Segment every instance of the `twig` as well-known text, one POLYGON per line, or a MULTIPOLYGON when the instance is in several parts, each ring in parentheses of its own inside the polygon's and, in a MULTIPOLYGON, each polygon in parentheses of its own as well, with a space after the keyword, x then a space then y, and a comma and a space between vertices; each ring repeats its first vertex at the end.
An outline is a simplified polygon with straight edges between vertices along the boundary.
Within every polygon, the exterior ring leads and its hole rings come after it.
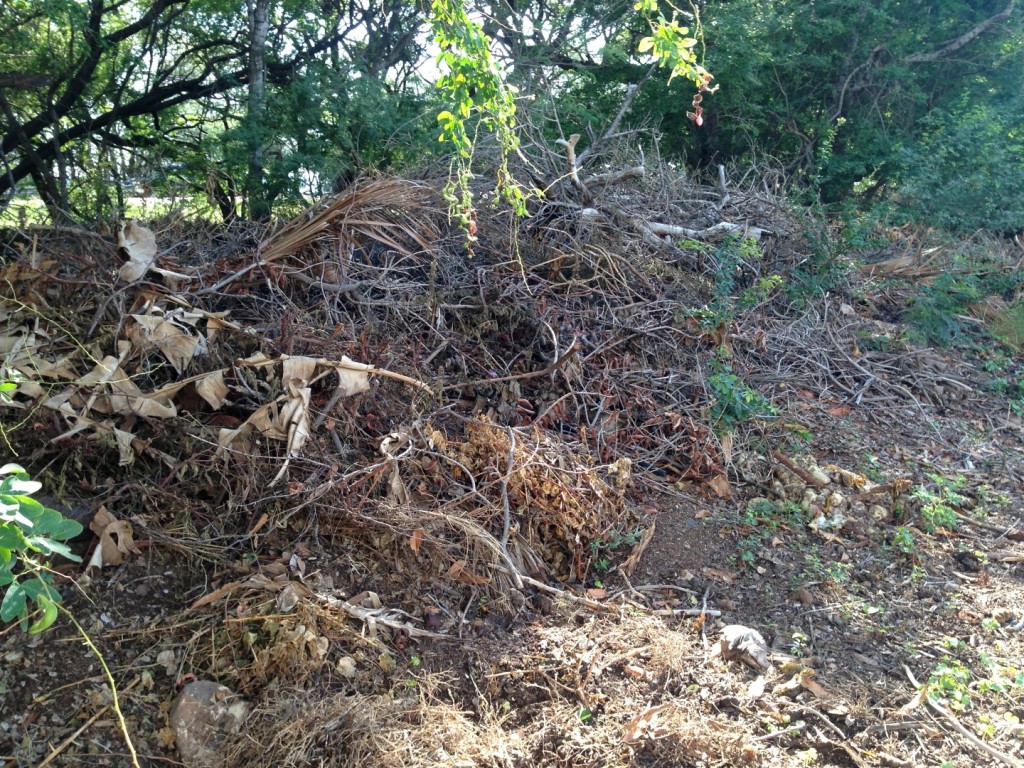
POLYGON ((574 340, 566 352, 554 362, 542 370, 491 378, 486 378, 458 384, 446 385, 444 389, 460 389, 467 387, 540 377, 552 373, 557 370, 571 357, 577 353, 580 347, 578 340, 574 340))
POLYGON ((568 140, 562 139, 558 139, 555 143, 565 148, 568 167, 568 175, 572 183, 580 192, 585 202, 589 202, 592 198, 590 192, 580 179, 578 174, 577 161, 575 151, 575 147, 580 138, 580 134, 572 134, 568 140))
POLYGON ((752 744, 753 743, 763 742, 801 731, 806 727, 806 723, 799 723, 780 731, 776 731, 751 739, 752 744))
POLYGON ((825 483, 817 479, 806 470, 798 465, 779 451, 777 450, 772 452, 772 456, 800 478, 804 483, 817 487, 823 487, 825 483))
MULTIPOLYGON (((521 573, 520 577, 523 582, 541 590, 583 605, 594 610, 610 613, 618 613, 618 607, 606 604, 584 597, 575 595, 569 592, 549 585, 521 573)), ((511 575, 507 567, 496 564, 489 564, 489 568, 511 575)))
MULTIPOLYGON (((113 699, 109 705, 114 711, 123 734, 126 746, 130 754, 131 763, 134 768, 140 768, 137 755, 122 712, 120 706, 116 683, 104 658, 87 633, 68 610, 61 605, 57 605, 58 609, 70 620, 98 661, 107 679, 113 699)), ((69 744, 74 737, 70 737, 57 751, 53 753, 36 768, 43 768, 63 749, 69 744)), ((141 679, 137 677, 125 690, 130 690, 141 679)), ((90 722, 96 719, 100 713, 98 713, 90 722)))

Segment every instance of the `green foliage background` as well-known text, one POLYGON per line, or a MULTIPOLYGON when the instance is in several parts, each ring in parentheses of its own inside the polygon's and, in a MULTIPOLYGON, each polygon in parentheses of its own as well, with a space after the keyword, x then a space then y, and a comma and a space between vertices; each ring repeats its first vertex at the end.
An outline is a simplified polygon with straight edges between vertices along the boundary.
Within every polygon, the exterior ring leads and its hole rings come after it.
MULTIPOLYGON (((437 114, 470 112, 462 129, 470 142, 495 129, 506 134, 500 143, 515 152, 514 126, 526 127, 531 142, 606 129, 622 104, 628 84, 643 84, 623 123, 658 127, 660 154, 699 171, 717 166, 772 168, 804 201, 873 210, 896 223, 915 221, 964 233, 979 228, 1010 234, 1024 229, 1024 138, 1024 13, 1007 0, 777 0, 706 0, 696 9, 650 0, 637 4, 591 0, 444 3, 426 14, 410 0, 322 0, 314 13, 300 0, 271 0, 266 119, 256 127, 246 121, 247 18, 239 3, 222 0, 8 0, 0 9, 0 205, 16 194, 39 193, 53 218, 113 218, 140 187, 155 193, 201 197, 210 169, 242 190, 253 137, 265 156, 267 201, 285 211, 343 185, 353 174, 381 169, 399 171, 465 154, 467 147, 437 142, 437 114), (478 50, 437 52, 429 27, 446 7, 463 28, 476 23, 478 50), (688 116, 702 64, 712 73, 717 90, 704 94, 702 126, 688 116), (651 76, 652 52, 685 77, 651 76), (489 51, 492 60, 454 73, 451 64, 489 51), (683 32, 673 41, 664 34, 672 27, 683 32)), ((449 28, 447 40, 469 40, 457 29, 449 28)))

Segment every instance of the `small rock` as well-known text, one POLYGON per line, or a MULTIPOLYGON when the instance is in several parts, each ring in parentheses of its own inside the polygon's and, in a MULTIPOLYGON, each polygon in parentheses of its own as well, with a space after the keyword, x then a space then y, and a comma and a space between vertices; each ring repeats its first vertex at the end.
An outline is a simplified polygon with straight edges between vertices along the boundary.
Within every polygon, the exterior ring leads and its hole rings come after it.
POLYGON ((357 664, 355 660, 352 656, 343 656, 338 661, 336 665, 336 671, 342 676, 350 679, 355 677, 357 673, 357 664))
POLYGON ((812 467, 809 471, 810 476, 817 482, 823 485, 830 484, 832 481, 831 477, 818 467, 812 467))
POLYGON ((213 681, 193 681, 184 687, 171 707, 169 718, 170 726, 174 732, 174 739, 182 762, 190 768, 205 768, 223 764, 225 757, 219 752, 228 734, 237 733, 248 715, 248 705, 228 688, 213 681))

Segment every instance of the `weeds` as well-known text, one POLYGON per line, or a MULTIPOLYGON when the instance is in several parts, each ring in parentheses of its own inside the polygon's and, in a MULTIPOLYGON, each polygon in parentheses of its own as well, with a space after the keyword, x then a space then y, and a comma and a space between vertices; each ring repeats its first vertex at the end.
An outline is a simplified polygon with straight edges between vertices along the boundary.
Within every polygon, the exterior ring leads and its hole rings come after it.
POLYGON ((714 399, 711 408, 712 420, 725 431, 730 431, 739 424, 752 419, 775 418, 779 412, 764 396, 748 385, 734 373, 728 353, 721 347, 710 362, 712 372, 706 379, 714 399))
POLYGON ((920 486, 911 493, 911 498, 919 501, 923 528, 930 533, 934 533, 940 528, 951 530, 955 529, 958 521, 957 509, 962 507, 969 499, 960 493, 966 484, 966 478, 960 475, 951 480, 935 474, 928 475, 934 485, 934 489, 920 486))

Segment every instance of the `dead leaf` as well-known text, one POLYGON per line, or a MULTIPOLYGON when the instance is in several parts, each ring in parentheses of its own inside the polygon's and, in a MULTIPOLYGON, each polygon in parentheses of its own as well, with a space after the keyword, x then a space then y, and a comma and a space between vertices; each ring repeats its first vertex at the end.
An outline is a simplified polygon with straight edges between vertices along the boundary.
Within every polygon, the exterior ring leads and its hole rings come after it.
POLYGON ((732 490, 726 475, 719 475, 706 482, 708 486, 718 498, 728 499, 732 499, 732 490))
POLYGON ((711 567, 707 567, 702 570, 703 575, 708 578, 729 583, 734 583, 739 574, 735 572, 728 571, 711 567))
POLYGON ((190 605, 190 609, 194 610, 212 603, 229 594, 242 585, 243 581, 232 581, 215 590, 200 597, 190 605))
POLYGON ((908 716, 925 703, 928 693, 928 684, 923 685, 911 700, 899 710, 900 716, 908 716))
POLYGON ((389 481, 389 489, 388 494, 389 498, 399 504, 404 505, 409 503, 410 499, 409 492, 401 478, 397 461, 394 461, 389 481))
POLYGON ((195 356, 207 353, 206 340, 197 334, 194 329, 175 322, 173 317, 161 314, 129 315, 135 322, 127 327, 126 333, 138 349, 143 352, 155 348, 163 354, 180 375, 195 356))
POLYGON ((476 586, 485 585, 489 581, 466 570, 466 560, 457 560, 450 568, 447 574, 449 577, 453 578, 462 583, 476 586))
POLYGON ((764 695, 766 687, 766 680, 764 675, 758 675, 756 679, 751 683, 747 690, 747 698, 752 701, 756 701, 764 695))
POLYGON ((586 591, 588 597, 595 600, 602 600, 608 598, 608 593, 606 589, 600 588, 588 588, 586 591))
POLYGON ((133 532, 131 522, 124 520, 119 520, 102 504, 97 511, 90 525, 90 529, 99 537, 100 543, 96 550, 100 556, 94 555, 88 567, 104 567, 112 565, 120 565, 128 554, 138 551, 133 539, 133 532))
POLYGON ((627 743, 633 743, 643 739, 657 739, 668 735, 669 730, 666 726, 658 724, 659 717, 674 705, 668 704, 664 704, 648 708, 626 726, 624 730, 623 740, 627 743))
POLYGON ((423 529, 416 529, 409 538, 409 546, 413 553, 418 553, 424 534, 423 529))
POLYGON ((157 250, 155 235, 152 231, 133 220, 123 224, 118 233, 117 238, 118 246, 125 250, 129 258, 128 262, 119 269, 119 278, 126 282, 134 282, 142 278, 151 267, 156 258, 157 250))
POLYGON ((279 612, 284 613, 290 613, 298 604, 301 597, 301 592, 294 582, 289 584, 277 594, 277 607, 279 612))
POLYGON ((826 689, 819 683, 813 679, 815 671, 811 669, 803 669, 800 674, 800 681, 803 688, 810 692, 818 699, 827 705, 829 713, 834 715, 847 714, 849 709, 840 701, 836 695, 826 689))

